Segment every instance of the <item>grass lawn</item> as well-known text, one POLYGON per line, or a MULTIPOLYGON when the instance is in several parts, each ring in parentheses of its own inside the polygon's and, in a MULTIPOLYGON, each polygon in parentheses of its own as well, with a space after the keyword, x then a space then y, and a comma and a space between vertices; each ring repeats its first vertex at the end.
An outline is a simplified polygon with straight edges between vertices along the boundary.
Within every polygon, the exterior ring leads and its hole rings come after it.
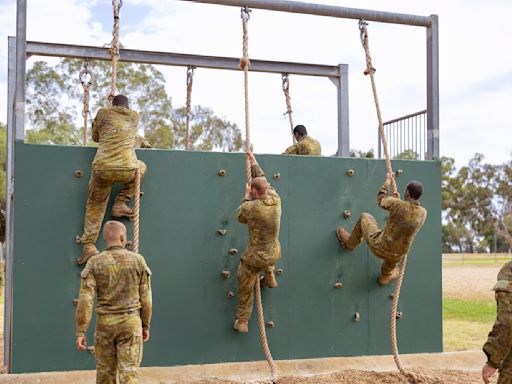
POLYGON ((443 301, 443 342, 445 351, 457 351, 473 349, 480 349, 485 342, 488 334, 494 322, 496 314, 496 303, 492 300, 468 300, 445 297, 443 301))

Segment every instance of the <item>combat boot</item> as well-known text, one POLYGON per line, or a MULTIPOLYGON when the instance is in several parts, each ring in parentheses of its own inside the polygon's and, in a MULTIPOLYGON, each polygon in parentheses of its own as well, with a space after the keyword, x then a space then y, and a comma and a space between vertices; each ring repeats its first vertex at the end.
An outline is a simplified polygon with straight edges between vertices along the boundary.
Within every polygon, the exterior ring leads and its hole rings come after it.
POLYGON ((81 255, 76 261, 77 264, 81 265, 86 263, 89 258, 99 253, 99 251, 95 245, 94 243, 85 243, 81 255))
POLYGON ((263 278, 260 281, 260 286, 263 287, 274 288, 278 287, 278 284, 275 277, 274 271, 266 271, 263 278))
POLYGON ((119 218, 123 217, 132 218, 134 213, 132 208, 128 207, 128 206, 125 199, 117 197, 111 211, 111 216, 119 218))
POLYGON ((350 237, 350 233, 342 227, 338 227, 336 230, 336 235, 341 246, 346 249, 350 250, 354 249, 354 247, 349 245, 348 241, 350 237))
POLYGON ((383 275, 381 274, 378 281, 381 286, 383 286, 387 285, 398 278, 399 274, 399 270, 396 268, 394 269, 393 269, 389 275, 383 275))
POLYGON ((233 329, 239 333, 248 333, 248 321, 243 321, 239 319, 236 319, 233 325, 233 329))

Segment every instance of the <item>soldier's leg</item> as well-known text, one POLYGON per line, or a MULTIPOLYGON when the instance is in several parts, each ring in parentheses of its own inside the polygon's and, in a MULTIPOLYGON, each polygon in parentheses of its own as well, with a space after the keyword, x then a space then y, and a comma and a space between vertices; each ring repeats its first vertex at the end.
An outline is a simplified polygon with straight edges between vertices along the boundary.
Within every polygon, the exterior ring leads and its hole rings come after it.
POLYGON ((89 184, 88 198, 86 205, 86 212, 84 222, 84 231, 81 237, 81 242, 84 246, 81 257, 77 261, 77 263, 82 264, 86 262, 88 258, 97 253, 98 251, 95 245, 101 227, 111 191, 112 182, 108 179, 108 174, 102 171, 93 171, 89 184))
POLYGON ((275 278, 275 265, 270 265, 265 268, 264 272, 264 276, 260 281, 260 283, 261 287, 276 288, 278 287, 278 284, 275 278))
MULTIPOLYGON (((136 178, 133 170, 128 177, 124 181, 123 187, 117 196, 116 196, 114 205, 112 208, 112 216, 117 217, 129 217, 133 215, 133 211, 126 203, 130 201, 134 194, 136 185, 135 184, 136 178)), ((142 161, 138 160, 138 168, 140 175, 140 181, 142 181, 146 173, 147 169, 146 165, 142 161)))
POLYGON ((142 358, 143 345, 142 336, 142 328, 140 316, 136 314, 134 315, 126 315, 124 320, 118 326, 118 332, 116 337, 117 353, 117 366, 119 374, 119 384, 139 384, 138 371, 142 358))
POLYGON ((116 356, 115 335, 115 331, 104 316, 99 316, 98 315, 94 340, 95 347, 96 369, 96 384, 116 384, 117 360, 116 356))
POLYGON ((499 375, 498 379, 497 384, 512 384, 512 353, 509 353, 502 362, 500 367, 499 368, 499 375))
POLYGON ((384 260, 381 266, 381 273, 379 277, 379 285, 386 285, 397 279, 399 274, 399 270, 397 266, 399 259, 384 259, 384 260))
POLYGON ((374 217, 370 214, 366 213, 362 213, 351 233, 350 233, 343 228, 339 226, 336 231, 338 239, 342 245, 348 249, 353 249, 358 246, 361 242, 363 238, 367 240, 373 233, 381 231, 374 217))
POLYGON ((251 317, 253 305, 253 294, 255 286, 258 280, 258 271, 252 268, 242 261, 241 261, 239 265, 237 273, 238 283, 238 299, 236 313, 235 329, 242 333, 246 333, 248 330, 248 322, 251 317), (239 326, 237 329, 237 322, 239 326))

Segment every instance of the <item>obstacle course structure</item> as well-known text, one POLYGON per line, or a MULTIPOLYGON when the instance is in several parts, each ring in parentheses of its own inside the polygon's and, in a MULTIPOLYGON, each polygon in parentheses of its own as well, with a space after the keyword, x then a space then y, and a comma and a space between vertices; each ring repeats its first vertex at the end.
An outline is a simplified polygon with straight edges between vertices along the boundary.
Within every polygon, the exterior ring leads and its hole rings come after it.
MULTIPOLYGON (((390 353, 388 323, 391 288, 380 288, 376 283, 380 262, 371 257, 365 246, 349 254, 339 248, 333 229, 342 222, 350 227, 361 212, 369 211, 382 221, 385 212, 376 207, 375 196, 385 173, 385 163, 378 160, 260 156, 261 165, 283 199, 283 215, 280 239, 283 247, 278 290, 263 290, 269 338, 275 359, 285 359, 390 353)), ((151 342, 146 345, 144 364, 157 366, 261 359, 255 320, 250 324, 250 335, 237 335, 231 330, 236 296, 236 266, 246 241, 246 227, 236 223, 234 212, 243 194, 244 169, 241 154, 153 151, 139 151, 138 156, 148 164, 150 171, 143 185, 140 249, 155 273, 153 283, 155 311, 151 342)), ((80 269, 73 263, 80 250, 72 241, 81 231, 90 166, 95 151, 91 148, 81 148, 29 145, 24 143, 24 106, 25 60, 30 55, 59 56, 110 60, 106 48, 25 42, 26 0, 18 0, 18 37, 9 39, 8 197, 8 232, 5 354, 10 372, 27 372, 93 368, 93 357, 73 350, 74 324, 74 300, 78 292, 80 269)), ((427 186, 423 203, 429 212, 429 217, 412 250, 400 307, 399 338, 402 352, 433 352, 442 350, 441 319, 440 243, 431 240, 440 238, 440 171, 438 162, 393 162, 404 172, 398 182, 415 177, 427 186)), ((383 13, 355 10, 348 16, 346 7, 327 7, 342 12, 337 16, 427 26, 428 74, 428 158, 438 159, 437 17, 413 17, 383 13)), ((348 156, 348 65, 331 66, 251 60, 250 70, 329 77, 338 88, 338 157, 348 156)), ((120 61, 240 70, 238 59, 122 50, 120 61)), ((305 3, 278 1, 216 1, 221 3, 271 9, 285 4, 292 13, 305 3)))

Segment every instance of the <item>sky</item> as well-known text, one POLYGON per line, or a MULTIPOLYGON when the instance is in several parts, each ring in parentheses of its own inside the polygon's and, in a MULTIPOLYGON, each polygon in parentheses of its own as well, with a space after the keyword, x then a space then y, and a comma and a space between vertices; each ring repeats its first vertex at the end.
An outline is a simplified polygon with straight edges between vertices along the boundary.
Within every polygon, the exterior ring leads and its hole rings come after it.
MULTIPOLYGON (((512 155, 512 120, 508 114, 512 101, 512 52, 510 48, 512 3, 508 0, 389 0, 385 2, 374 0, 316 0, 317 3, 421 15, 439 14, 440 32, 440 133, 441 155, 456 158, 456 166, 462 166, 477 152, 484 154, 486 161, 497 164, 510 160, 512 155)), ((249 24, 249 49, 251 58, 256 59, 334 65, 349 64, 350 148, 367 150, 377 148, 377 120, 369 78, 363 75, 365 60, 359 37, 358 21, 258 10, 253 10, 249 24)), ((126 48, 144 50, 235 57, 241 57, 242 32, 239 8, 174 0, 125 0, 120 14, 121 42, 126 48)), ((383 118, 388 120, 426 109, 426 28, 369 22, 370 42, 383 118)), ((28 0, 28 40, 72 44, 102 46, 110 42, 112 30, 112 6, 110 0, 64 0, 40 1, 28 0)), ((251 73, 249 82, 251 125, 251 136, 255 153, 281 153, 291 142, 280 75, 251 73)), ((290 76, 290 84, 294 122, 306 126, 310 134, 321 142, 324 156, 335 154, 337 147, 337 103, 335 86, 326 78, 290 76)), ((217 115, 236 123, 244 133, 243 74, 238 71, 222 71, 197 68, 195 73, 192 103, 211 107, 217 115)), ((16 5, 14 0, 0 0, 0 121, 5 123, 7 100, 7 36, 15 36, 16 5)), ((175 108, 185 104, 186 68, 158 66, 167 79, 167 89, 175 108)), ((33 63, 37 58, 30 58, 27 65, 33 63)), ((77 117, 82 107, 77 104, 77 117)))

